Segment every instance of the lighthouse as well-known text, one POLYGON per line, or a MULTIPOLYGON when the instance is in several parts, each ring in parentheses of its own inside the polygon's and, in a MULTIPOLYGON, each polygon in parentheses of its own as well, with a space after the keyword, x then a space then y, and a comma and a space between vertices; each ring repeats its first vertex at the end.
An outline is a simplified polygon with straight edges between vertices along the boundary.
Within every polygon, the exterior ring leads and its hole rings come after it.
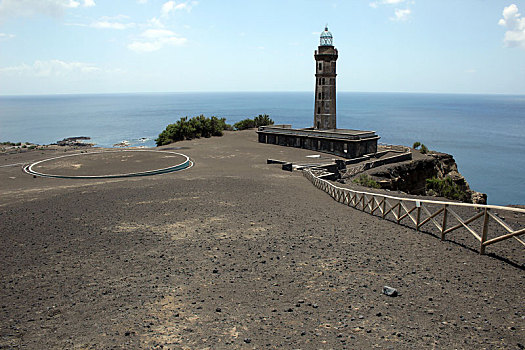
MULTIPOLYGON (((377 153, 377 147, 380 137, 373 131, 369 131, 350 129, 338 129, 336 123, 336 62, 339 54, 333 43, 333 38, 327 26, 320 36, 320 44, 314 55, 316 67, 316 72, 314 116, 314 127, 302 128, 292 128, 291 124, 260 126, 257 131, 259 142, 290 147, 294 147, 332 154, 349 159, 353 159, 368 155, 377 153)), ((286 163, 282 168, 292 169, 291 163, 286 163)), ((270 158, 267 162, 273 162, 270 158)))
POLYGON ((336 63, 338 56, 338 51, 333 45, 333 37, 327 26, 320 36, 320 44, 314 55, 316 63, 316 75, 314 118, 314 129, 325 130, 336 129, 336 63))

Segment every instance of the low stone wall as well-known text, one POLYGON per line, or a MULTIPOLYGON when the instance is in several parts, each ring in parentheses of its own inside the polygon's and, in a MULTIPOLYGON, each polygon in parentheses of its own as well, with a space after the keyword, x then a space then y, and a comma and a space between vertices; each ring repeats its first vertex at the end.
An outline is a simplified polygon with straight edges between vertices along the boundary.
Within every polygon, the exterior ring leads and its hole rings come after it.
MULTIPOLYGON (((361 172, 377 167, 384 165, 389 164, 412 160, 412 153, 409 152, 382 159, 373 160, 363 164, 359 164, 355 166, 351 167, 347 167, 347 169, 345 173, 345 177, 351 177, 361 172)), ((360 157, 358 162, 352 163, 346 163, 349 164, 355 164, 367 159, 367 157, 360 157)))
POLYGON ((283 131, 279 133, 268 132, 263 130, 258 130, 258 142, 306 149, 320 152, 327 153, 350 159, 356 158, 368 154, 373 154, 377 152, 377 146, 378 136, 359 139, 330 138, 314 134, 307 136, 303 135, 287 134, 283 131))

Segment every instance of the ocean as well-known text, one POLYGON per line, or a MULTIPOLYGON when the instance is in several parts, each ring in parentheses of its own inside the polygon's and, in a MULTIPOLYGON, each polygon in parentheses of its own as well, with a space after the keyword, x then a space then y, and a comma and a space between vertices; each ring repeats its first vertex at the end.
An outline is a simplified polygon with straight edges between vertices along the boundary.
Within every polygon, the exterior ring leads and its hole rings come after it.
MULTIPOLYGON (((360 93, 342 92, 337 94, 337 123, 340 128, 374 130, 381 136, 380 143, 406 145, 411 146, 416 140, 426 145, 429 149, 452 154, 456 160, 459 169, 474 190, 487 193, 489 204, 525 204, 525 95, 475 95, 443 94, 381 93, 360 93)), ((291 124, 295 127, 310 127, 313 123, 314 94, 310 92, 293 92, 255 93, 171 93, 29 96, 0 96, 0 141, 25 142, 48 144, 71 136, 89 136, 98 146, 111 147, 116 143, 127 140, 134 146, 155 146, 154 140, 167 124, 174 122, 183 116, 201 115, 223 117, 231 124, 242 119, 268 113, 277 124, 291 124)))

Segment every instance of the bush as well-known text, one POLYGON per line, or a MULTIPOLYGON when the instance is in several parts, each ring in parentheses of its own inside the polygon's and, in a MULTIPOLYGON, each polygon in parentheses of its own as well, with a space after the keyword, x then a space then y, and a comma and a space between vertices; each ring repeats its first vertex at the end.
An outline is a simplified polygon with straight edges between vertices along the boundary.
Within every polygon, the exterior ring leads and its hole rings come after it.
POLYGON ((237 130, 244 130, 253 128, 257 128, 260 126, 274 125, 274 121, 267 115, 265 114, 263 115, 258 115, 258 116, 251 119, 247 118, 236 123, 232 126, 237 130))
POLYGON ((275 124, 274 123, 274 121, 266 114, 262 115, 258 115, 258 116, 254 118, 255 127, 271 125, 275 124))
POLYGON ((427 154, 429 151, 429 149, 423 144, 419 142, 414 142, 413 147, 413 148, 417 150, 420 146, 420 153, 425 154, 427 154))
POLYGON ((186 139, 190 140, 194 138, 217 136, 223 136, 223 130, 232 127, 225 123, 226 118, 218 118, 214 116, 208 118, 202 115, 189 119, 186 117, 181 118, 175 123, 168 125, 165 130, 161 132, 156 140, 157 147, 186 139))
POLYGON ((255 128, 255 123, 253 119, 246 118, 248 119, 245 119, 235 123, 233 126, 235 130, 244 130, 248 129, 255 128))
POLYGON ((362 174, 359 176, 360 177, 353 180, 354 183, 367 187, 374 188, 380 188, 380 186, 376 181, 371 178, 366 174, 362 174))
POLYGON ((434 177, 431 179, 426 179, 426 188, 427 192, 433 193, 439 196, 454 200, 467 201, 469 197, 467 193, 461 190, 461 188, 455 183, 454 183, 450 177, 446 177, 442 179, 434 177))

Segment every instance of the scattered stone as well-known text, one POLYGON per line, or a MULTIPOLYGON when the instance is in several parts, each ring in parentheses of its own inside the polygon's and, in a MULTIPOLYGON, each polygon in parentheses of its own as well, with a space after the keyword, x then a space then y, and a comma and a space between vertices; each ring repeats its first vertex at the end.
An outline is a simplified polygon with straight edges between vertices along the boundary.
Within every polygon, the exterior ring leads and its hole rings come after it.
POLYGON ((396 297, 398 295, 398 291, 394 288, 388 286, 384 286, 383 289, 383 294, 384 294, 391 297, 396 297))
POLYGON ((250 338, 246 338, 245 337, 244 342, 249 344, 250 342, 251 344, 251 339, 250 338))
POLYGON ((220 312, 223 310, 220 308, 216 308, 216 312, 220 312))

